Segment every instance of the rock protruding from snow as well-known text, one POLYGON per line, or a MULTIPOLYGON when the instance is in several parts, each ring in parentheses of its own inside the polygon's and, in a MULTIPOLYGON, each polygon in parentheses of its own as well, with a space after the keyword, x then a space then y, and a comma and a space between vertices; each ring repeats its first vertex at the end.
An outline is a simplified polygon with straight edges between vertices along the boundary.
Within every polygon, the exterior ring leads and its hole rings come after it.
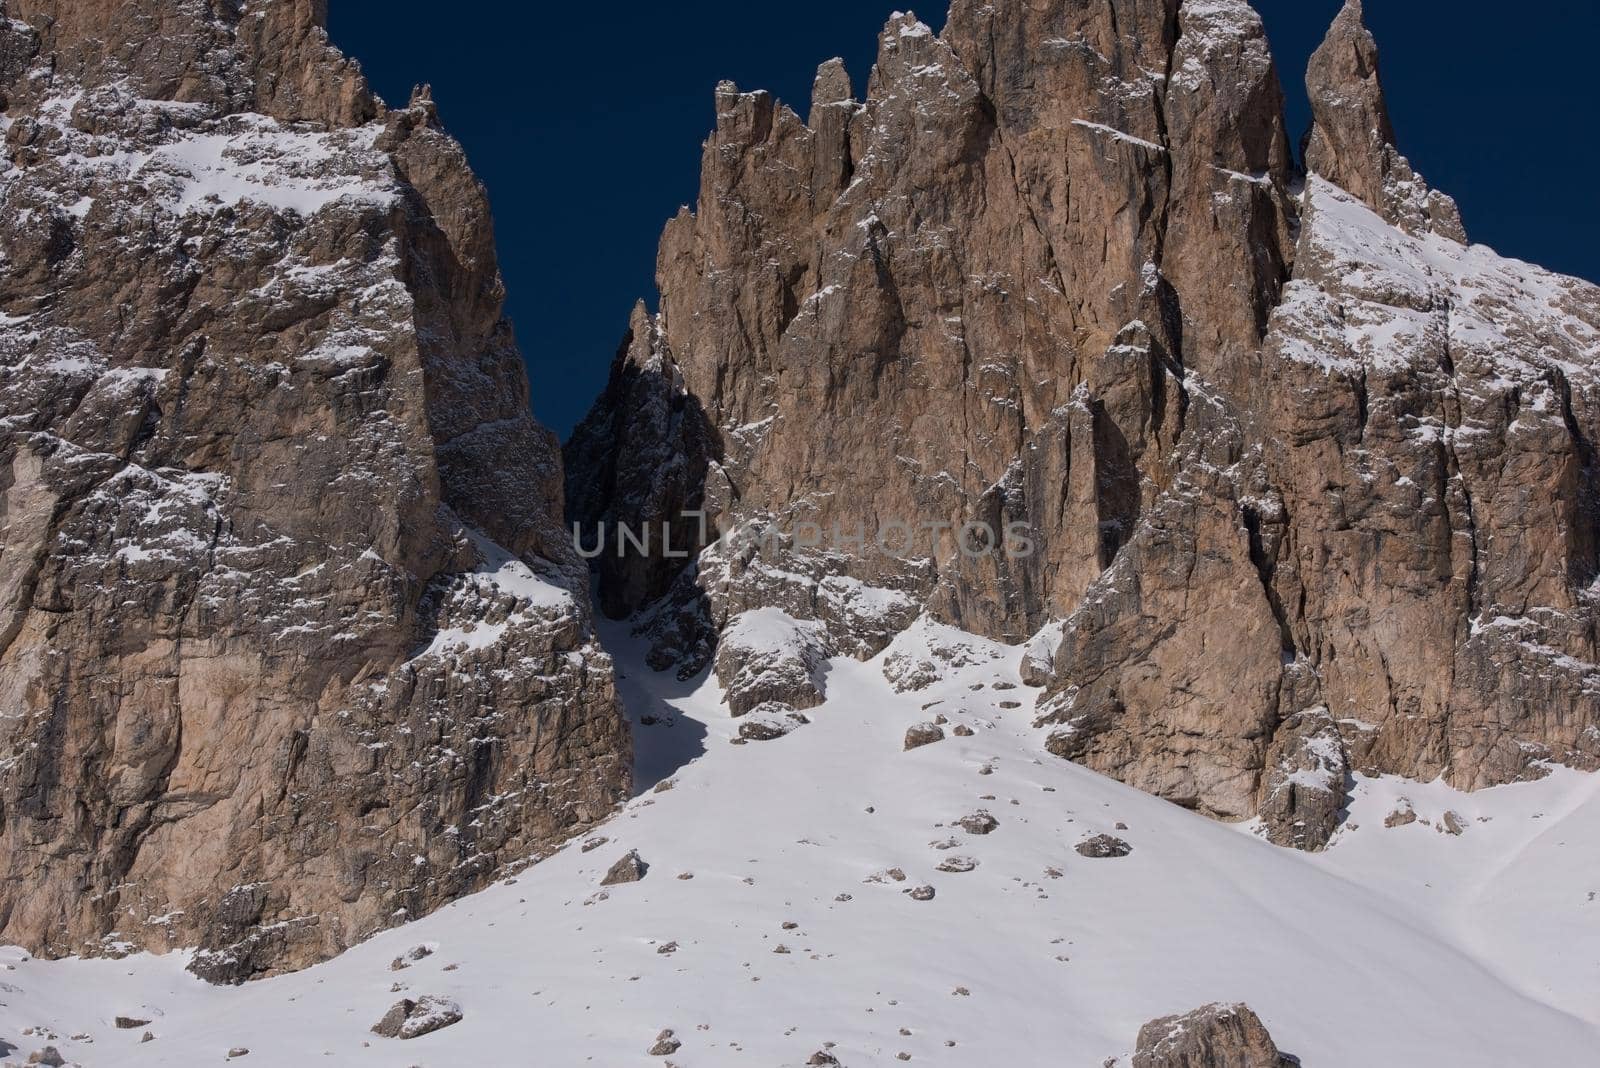
POLYGON ((782 702, 763 702, 741 718, 738 734, 739 738, 749 741, 771 741, 786 736, 810 721, 803 713, 782 702))
POLYGON ((1124 840, 1109 834, 1101 833, 1079 842, 1074 848, 1079 855, 1092 859, 1112 859, 1126 857, 1132 853, 1132 846, 1124 840))
POLYGON ((942 727, 934 723, 927 722, 914 725, 906 730, 903 746, 904 751, 909 751, 944 740, 945 733, 942 727))
POLYGON ((631 850, 614 863, 602 879, 601 886, 611 886, 638 882, 644 878, 650 867, 643 859, 637 850, 631 850))
POLYGON ((1020 677, 1025 685, 1042 687, 1048 683, 1053 667, 1054 655, 1060 646, 1065 627, 1065 621, 1054 621, 1041 628, 1026 644, 1021 662, 1020 677))
POLYGON ((661 1057, 668 1056, 678 1051, 683 1044, 675 1035, 674 1029, 664 1029, 658 1033, 654 1042, 648 1051, 648 1055, 661 1057))
POLYGON ((1140 1030, 1132 1068, 1289 1068, 1298 1063, 1280 1053, 1260 1018, 1245 1004, 1211 1004, 1184 1015, 1159 1018, 1144 1025, 1140 1030))
POLYGON ((761 608, 736 616, 722 635, 716 659, 716 673, 725 690, 725 698, 734 716, 742 715, 767 702, 781 703, 795 709, 813 708, 824 700, 824 674, 829 653, 824 628, 816 622, 798 620, 778 608, 761 608))
POLYGON ((1348 795, 1349 763, 1340 730, 1324 707, 1299 713, 1281 725, 1268 752, 1259 811, 1266 838, 1275 843, 1313 852, 1325 848, 1338 826, 1348 795))
POLYGON ((1419 818, 1413 803, 1409 798, 1401 797, 1396 799, 1394 807, 1390 813, 1385 817, 1384 826, 1389 829, 1413 824, 1417 822, 1419 818))
POLYGON ((394 1004, 377 1024, 372 1025, 371 1031, 382 1037, 405 1039, 413 1039, 460 1022, 464 1018, 461 1006, 454 1000, 433 996, 424 996, 417 999, 404 998, 394 1004))
POLYGON ((985 810, 978 810, 954 821, 956 826, 970 834, 979 835, 989 835, 999 828, 999 822, 992 814, 985 810))
POLYGON ((1005 654, 1003 645, 937 622, 924 615, 899 634, 889 646, 882 662, 883 675, 899 693, 920 691, 948 677, 956 670, 987 662, 997 661, 1005 654))

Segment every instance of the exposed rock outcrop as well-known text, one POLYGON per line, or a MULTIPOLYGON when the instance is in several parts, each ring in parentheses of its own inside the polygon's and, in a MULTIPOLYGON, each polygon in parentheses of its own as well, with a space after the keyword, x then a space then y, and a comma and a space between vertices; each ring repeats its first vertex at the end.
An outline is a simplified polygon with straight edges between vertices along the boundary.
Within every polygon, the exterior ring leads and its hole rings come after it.
MULTIPOLYGON (((1014 642, 1042 633, 1024 661, 1051 751, 1221 819, 1264 815, 1275 840, 1318 848, 1342 811, 1342 772, 1392 772, 1474 788, 1541 773, 1542 761, 1600 765, 1594 581, 1600 574, 1593 443, 1600 432, 1600 289, 1466 246, 1454 205, 1425 185, 1399 154, 1359 3, 1341 11, 1308 75, 1315 117, 1304 176, 1289 153, 1279 84, 1258 16, 1244 0, 1084 5, 955 0, 942 34, 903 14, 886 26, 863 102, 854 102, 837 60, 820 69, 808 122, 766 95, 719 86, 697 208, 668 223, 659 253, 660 314, 634 320, 672 360, 670 409, 695 412, 693 455, 709 457, 699 488, 608 496, 604 514, 656 518, 660 499, 700 500, 713 544, 691 562, 642 564, 648 583, 601 569, 611 611, 652 608, 642 621, 663 665, 704 666, 723 628, 761 607, 822 626, 828 649, 869 656, 919 616, 1014 642), (856 612, 840 614, 827 591, 848 580, 856 612)), ((613 463, 684 449, 681 420, 664 440, 643 419, 567 453, 588 483, 613 463)), ((895 653, 885 669, 915 689, 927 658, 895 653)), ((619 427, 610 393, 592 421, 619 427)), ((646 351, 635 342, 619 362, 619 376, 646 351)), ((645 483, 640 469, 610 484, 645 483)))
POLYGON ((304 964, 483 884, 500 866, 546 848, 607 813, 627 789, 630 750, 607 659, 591 637, 585 571, 560 523, 561 465, 554 438, 528 415, 526 375, 506 320, 486 198, 424 92, 396 111, 374 98, 356 67, 328 46, 316 1, 6 0, 0 20, 0 132, 0 810, 0 937, 49 955, 200 946, 194 970, 222 982, 304 964))
POLYGON ((1212 1004, 1183 1015, 1152 1020, 1141 1028, 1132 1062, 1133 1068, 1291 1068, 1299 1062, 1280 1053, 1259 1017, 1245 1004, 1212 1004))
POLYGON ((1341 820, 1343 808, 1348 798, 1349 765, 1341 732, 1324 709, 1315 709, 1293 715, 1281 725, 1267 754, 1259 811, 1268 840, 1313 852, 1325 847, 1341 820))

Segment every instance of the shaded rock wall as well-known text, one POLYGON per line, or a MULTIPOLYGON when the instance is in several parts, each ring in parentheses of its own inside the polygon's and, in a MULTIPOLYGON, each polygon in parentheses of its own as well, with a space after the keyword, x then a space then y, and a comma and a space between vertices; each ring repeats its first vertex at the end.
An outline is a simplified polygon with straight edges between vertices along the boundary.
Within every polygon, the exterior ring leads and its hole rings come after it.
POLYGON ((526 377, 503 307, 486 197, 422 91, 401 111, 376 101, 355 67, 328 46, 314 2, 6 2, 0 22, 0 132, 0 789, 0 937, 52 955, 201 945, 195 970, 220 981, 308 963, 482 884, 498 870, 604 816, 627 789, 630 745, 613 694, 610 663, 591 636, 585 571, 560 523, 562 472, 555 439, 528 415, 526 377))

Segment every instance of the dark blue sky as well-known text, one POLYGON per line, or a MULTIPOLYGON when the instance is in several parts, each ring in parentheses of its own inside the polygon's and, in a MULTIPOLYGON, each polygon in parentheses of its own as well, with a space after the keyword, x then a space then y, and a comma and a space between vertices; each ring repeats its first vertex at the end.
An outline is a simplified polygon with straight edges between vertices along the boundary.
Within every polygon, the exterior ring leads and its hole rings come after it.
MULTIPOLYGON (((775 5, 732 0, 464 5, 457 14, 420 0, 331 0, 333 41, 360 60, 380 95, 403 105, 414 82, 431 81, 443 122, 464 144, 492 199, 510 310, 531 372, 534 413, 565 436, 599 391, 635 298, 654 300, 653 267, 659 228, 697 190, 700 144, 712 125, 712 89, 720 79, 770 90, 805 114, 816 64, 843 55, 860 94, 876 48, 876 34, 895 5, 885 0, 820 0, 775 5)), ((1378 38, 1400 146, 1433 185, 1458 198, 1472 239, 1564 272, 1600 280, 1600 224, 1589 202, 1597 161, 1590 47, 1600 35, 1600 8, 1584 0, 1366 0, 1368 20, 1378 38)), ((1289 97, 1292 138, 1306 126, 1303 68, 1342 0, 1258 0, 1289 97)), ((946 3, 918 5, 923 20, 942 27, 946 3)))

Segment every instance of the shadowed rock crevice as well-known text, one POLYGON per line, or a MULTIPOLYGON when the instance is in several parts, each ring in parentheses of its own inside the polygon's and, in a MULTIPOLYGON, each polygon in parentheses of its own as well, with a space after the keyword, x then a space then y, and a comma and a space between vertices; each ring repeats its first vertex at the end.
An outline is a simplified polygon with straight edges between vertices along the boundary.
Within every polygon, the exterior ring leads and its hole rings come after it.
POLYGON ((662 597, 716 533, 716 501, 707 499, 707 480, 720 465, 721 446, 697 398, 688 392, 656 321, 640 303, 614 361, 606 391, 563 449, 568 476, 566 516, 575 536, 599 577, 600 608, 609 616, 621 619, 662 597))

